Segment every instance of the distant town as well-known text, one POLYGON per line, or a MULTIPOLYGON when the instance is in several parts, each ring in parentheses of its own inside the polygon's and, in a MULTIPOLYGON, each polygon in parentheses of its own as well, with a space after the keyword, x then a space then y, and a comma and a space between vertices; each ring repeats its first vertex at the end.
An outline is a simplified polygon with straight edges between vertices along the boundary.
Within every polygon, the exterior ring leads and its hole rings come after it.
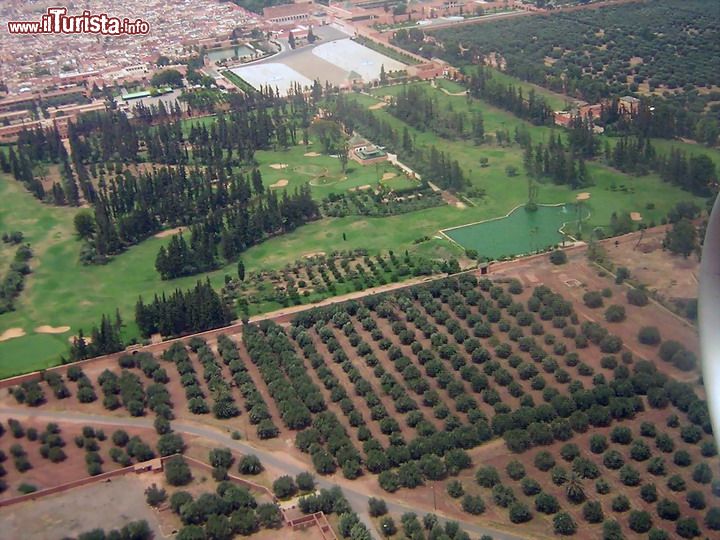
MULTIPOLYGON (((152 88, 153 76, 172 67, 183 75, 192 59, 206 87, 222 93, 242 91, 244 86, 269 85, 284 93, 298 85, 307 89, 316 80, 343 88, 379 80, 381 70, 397 72, 396 76, 429 79, 449 73, 447 63, 414 55, 389 43, 393 30, 408 27, 443 27, 483 17, 519 16, 536 7, 517 1, 458 1, 432 0, 407 8, 407 4, 397 1, 353 0, 349 2, 330 2, 328 6, 311 1, 269 6, 257 15, 233 3, 210 0, 182 0, 170 6, 157 0, 119 5, 106 0, 93 3, 93 12, 146 21, 152 30, 146 35, 102 36, 91 34, 58 35, 54 34, 22 35, 0 32, 0 142, 14 142, 22 129, 56 127, 64 138, 68 123, 83 113, 104 110, 112 99, 129 113, 137 105, 175 104, 182 93, 201 88, 201 84, 180 83, 185 89, 152 88), (321 47, 312 54, 298 49, 311 44, 321 47), (357 57, 356 65, 344 65, 350 57, 357 57), (336 53, 345 58, 326 58, 336 53)), ((43 1, 30 4, 15 0, 0 5, 0 17, 7 21, 38 20, 54 2, 43 1)), ((82 12, 80 6, 69 5, 69 14, 82 12)), ((178 102, 187 114, 185 102, 178 102)))

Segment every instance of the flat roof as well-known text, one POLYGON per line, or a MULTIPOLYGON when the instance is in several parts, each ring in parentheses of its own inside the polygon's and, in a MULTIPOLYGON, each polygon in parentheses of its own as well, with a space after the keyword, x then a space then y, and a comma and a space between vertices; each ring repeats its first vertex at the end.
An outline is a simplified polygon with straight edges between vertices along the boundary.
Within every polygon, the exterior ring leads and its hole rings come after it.
POLYGON ((121 96, 123 100, 128 100, 151 96, 149 91, 139 91, 141 92, 129 93, 121 96))

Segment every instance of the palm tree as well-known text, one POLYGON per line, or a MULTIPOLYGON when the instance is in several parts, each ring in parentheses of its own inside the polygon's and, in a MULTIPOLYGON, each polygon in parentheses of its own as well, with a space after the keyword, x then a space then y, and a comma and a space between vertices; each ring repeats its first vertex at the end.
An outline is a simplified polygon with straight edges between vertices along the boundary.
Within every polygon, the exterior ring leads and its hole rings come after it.
POLYGON ((585 501, 585 494, 583 485, 582 480, 578 474, 573 472, 570 475, 566 484, 566 495, 569 500, 574 503, 579 503, 585 501))

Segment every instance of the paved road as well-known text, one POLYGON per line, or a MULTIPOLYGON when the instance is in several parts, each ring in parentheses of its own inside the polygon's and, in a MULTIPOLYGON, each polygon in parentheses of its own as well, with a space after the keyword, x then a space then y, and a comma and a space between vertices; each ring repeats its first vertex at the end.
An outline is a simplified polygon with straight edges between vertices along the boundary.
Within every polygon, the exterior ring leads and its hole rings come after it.
MULTIPOLYGON (((253 453, 265 464, 294 476, 307 470, 307 467, 281 452, 274 452, 254 446, 244 441, 233 440, 229 434, 213 428, 185 421, 173 421, 172 426, 175 431, 188 435, 202 438, 244 454, 253 453)), ((70 411, 34 410, 26 408, 0 407, 0 418, 30 419, 80 424, 99 424, 119 427, 140 427, 153 429, 153 420, 149 418, 117 417, 94 414, 86 414, 70 411)), ((369 499, 371 495, 358 490, 353 486, 352 482, 332 476, 333 481, 323 477, 317 477, 318 486, 327 489, 339 485, 349 502, 376 538, 380 538, 367 511, 369 499)), ((476 536, 491 535, 494 540, 525 540, 529 537, 491 529, 472 522, 460 521, 461 527, 469 533, 476 536)), ((407 506, 384 496, 390 512, 401 514, 407 512, 414 512, 421 517, 432 512, 418 508, 407 506)), ((440 521, 446 521, 440 516, 440 521)))

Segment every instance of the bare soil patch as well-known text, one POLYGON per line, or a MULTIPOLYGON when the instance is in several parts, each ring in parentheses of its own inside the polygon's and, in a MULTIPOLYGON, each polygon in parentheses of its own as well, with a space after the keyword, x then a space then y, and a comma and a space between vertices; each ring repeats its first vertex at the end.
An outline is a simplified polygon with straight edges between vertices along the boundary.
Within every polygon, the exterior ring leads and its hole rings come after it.
POLYGON ((52 539, 64 537, 75 537, 79 534, 97 528, 107 530, 120 528, 130 521, 145 519, 154 531, 156 538, 163 538, 155 512, 146 504, 144 495, 145 483, 139 476, 127 476, 107 482, 100 482, 58 494, 8 507, 0 510, 0 520, 3 524, 3 538, 19 538, 52 539))
POLYGON ((325 256, 327 254, 323 251, 318 251, 316 252, 311 252, 303 255, 303 258, 305 258, 309 259, 315 257, 321 256, 325 256))
POLYGON ((15 338, 21 337, 25 335, 25 331, 21 328, 11 328, 4 331, 0 336, 0 342, 9 340, 15 338))
POLYGON ((63 326, 55 327, 48 325, 42 325, 35 328, 35 333, 52 334, 60 334, 65 333, 69 331, 71 327, 69 326, 63 326))
POLYGON ((632 277, 663 297, 669 299, 685 299, 698 298, 698 279, 699 263, 695 255, 685 258, 663 250, 662 243, 665 236, 664 227, 645 231, 641 241, 638 235, 622 238, 616 246, 614 241, 604 242, 608 255, 615 265, 628 267, 632 277))

